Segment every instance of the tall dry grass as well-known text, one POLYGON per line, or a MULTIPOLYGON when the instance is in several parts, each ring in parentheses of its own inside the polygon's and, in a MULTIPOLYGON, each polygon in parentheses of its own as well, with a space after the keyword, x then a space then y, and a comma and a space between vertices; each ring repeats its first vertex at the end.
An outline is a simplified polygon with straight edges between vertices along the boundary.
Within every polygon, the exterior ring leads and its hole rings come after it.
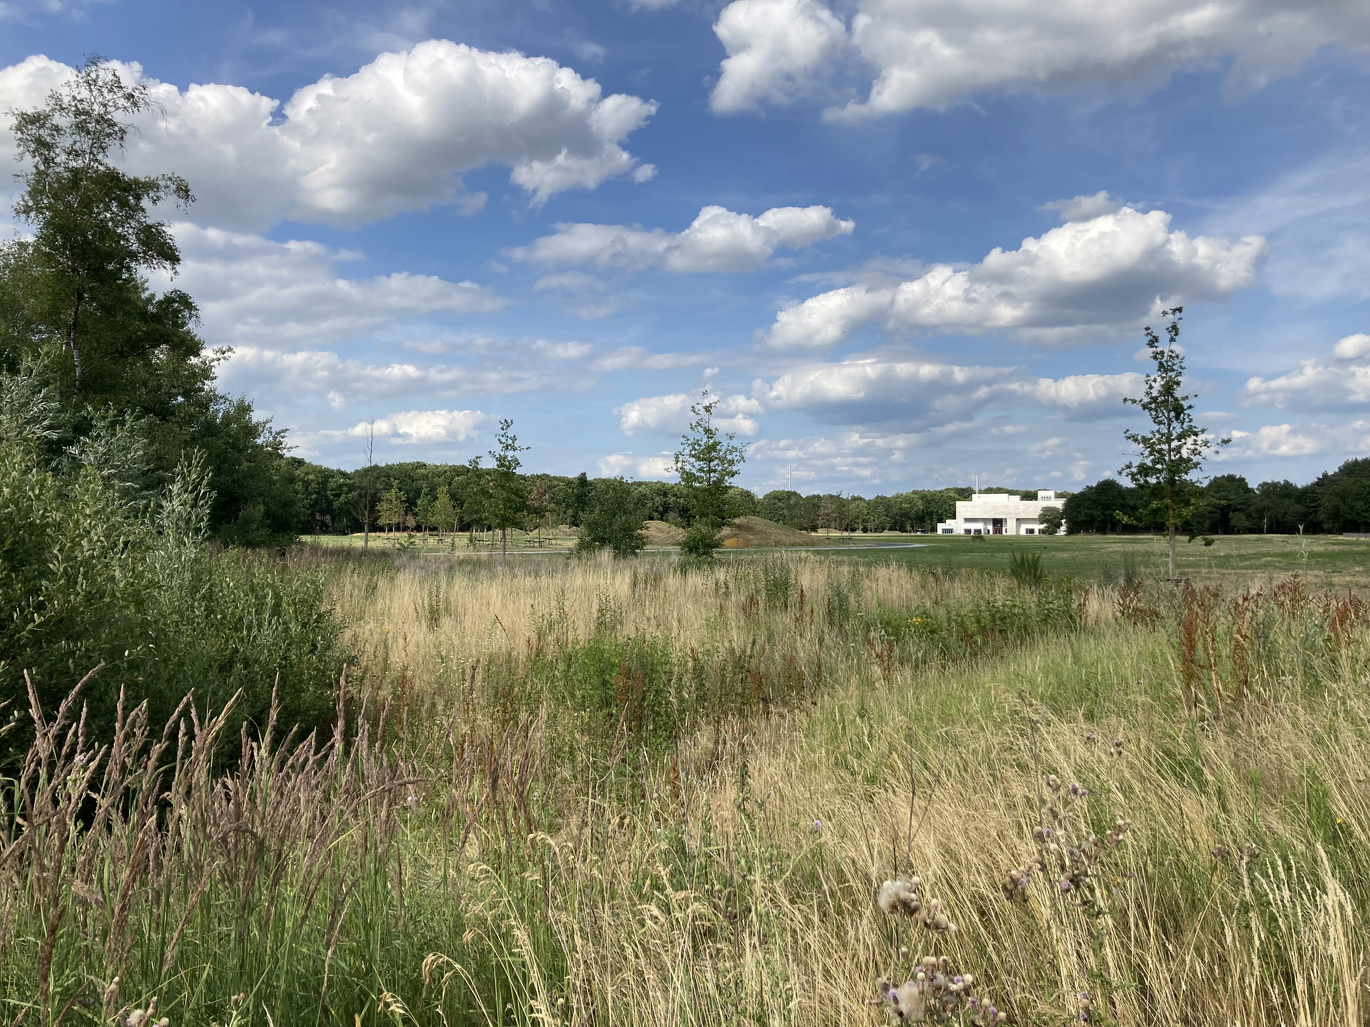
POLYGON ((46 1024, 125 1020, 155 994, 172 1023, 873 1024, 888 1014, 870 1004, 880 979, 903 981, 920 955, 944 955, 1015 1023, 1112 1022, 1131 1025, 1365 1024, 1370 825, 1365 608, 1290 586, 1273 595, 1186 593, 1158 583, 1118 592, 973 574, 948 576, 794 556, 686 570, 655 560, 499 568, 452 562, 340 565, 330 583, 358 654, 336 736, 296 749, 243 734, 236 775, 216 778, 207 756, 212 724, 158 741, 132 716, 120 752, 82 754, 75 704, 38 732, 44 746, 5 794, 0 969, 11 1016, 46 1024), (1086 905, 1039 869, 1016 900, 1005 895, 1007 874, 1034 863, 1049 775, 1084 786, 1082 834, 1131 821, 1124 843, 1099 857, 1097 902, 1086 905), (881 881, 916 874, 958 927, 944 935, 875 908, 881 881))

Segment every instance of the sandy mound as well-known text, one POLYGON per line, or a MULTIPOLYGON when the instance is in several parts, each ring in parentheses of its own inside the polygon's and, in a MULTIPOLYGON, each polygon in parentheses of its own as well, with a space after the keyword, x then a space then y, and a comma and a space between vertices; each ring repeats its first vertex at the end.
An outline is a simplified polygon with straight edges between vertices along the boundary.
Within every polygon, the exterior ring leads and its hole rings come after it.
POLYGON ((649 545, 655 546, 670 545, 677 545, 685 536, 685 530, 663 521, 649 520, 644 523, 644 529, 649 545))
POLYGON ((782 547, 808 547, 820 543, 813 535, 783 526, 771 521, 755 516, 744 516, 736 519, 721 531, 726 545, 731 541, 729 548, 782 547))
MULTIPOLYGON (((720 534, 726 548, 752 548, 805 547, 812 546, 819 541, 813 535, 788 528, 771 521, 757 517, 747 516, 735 519, 733 523, 723 528, 720 534)), ((644 529, 650 546, 677 546, 685 536, 685 530, 662 521, 649 520, 645 522, 644 529)))

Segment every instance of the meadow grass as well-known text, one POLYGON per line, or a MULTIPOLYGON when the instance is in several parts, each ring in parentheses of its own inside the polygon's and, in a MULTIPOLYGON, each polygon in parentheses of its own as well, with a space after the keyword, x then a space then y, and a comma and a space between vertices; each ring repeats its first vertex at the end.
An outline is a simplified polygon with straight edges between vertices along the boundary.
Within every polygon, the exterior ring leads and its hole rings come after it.
POLYGON ((494 561, 408 557, 337 558, 302 552, 289 559, 322 567, 353 652, 333 735, 299 744, 264 724, 223 740, 223 721, 153 733, 132 709, 111 752, 81 740, 78 702, 39 713, 28 765, 5 784, 0 821, 0 978, 10 1023, 137 1023, 150 1004, 173 1024, 874 1024, 893 1014, 888 995, 918 975, 922 956, 946 958, 948 974, 973 974, 982 1005, 946 1007, 948 1022, 972 1022, 991 1003, 1014 1024, 1245 1025, 1367 1023, 1370 813, 1366 606, 1349 594, 1217 573, 1180 587, 1140 575, 1066 581, 1044 556, 1045 578, 803 554, 739 557, 691 567, 668 558, 494 561), (875 902, 886 880, 919 896, 916 915, 886 914, 875 902), (238 753, 229 776, 214 771, 215 742, 238 753))

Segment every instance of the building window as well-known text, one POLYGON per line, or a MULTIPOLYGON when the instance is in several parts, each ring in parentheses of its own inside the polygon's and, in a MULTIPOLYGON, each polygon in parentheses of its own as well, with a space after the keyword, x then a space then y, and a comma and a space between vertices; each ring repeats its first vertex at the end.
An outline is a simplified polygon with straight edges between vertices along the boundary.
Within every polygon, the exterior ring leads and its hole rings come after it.
POLYGON ((1029 527, 1024 529, 1024 533, 1028 535, 1034 535, 1037 529, 1029 527))

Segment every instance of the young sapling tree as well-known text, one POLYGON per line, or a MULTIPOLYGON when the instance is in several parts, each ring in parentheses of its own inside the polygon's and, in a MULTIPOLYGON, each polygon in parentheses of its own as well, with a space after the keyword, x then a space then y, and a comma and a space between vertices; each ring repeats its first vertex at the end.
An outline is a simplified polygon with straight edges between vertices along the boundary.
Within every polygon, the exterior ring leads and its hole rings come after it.
POLYGON ((734 433, 722 433, 713 423, 712 416, 720 402, 705 390, 700 401, 690 407, 694 418, 682 438, 681 447, 674 455, 674 467, 689 499, 693 521, 680 547, 683 553, 708 559, 720 545, 719 532, 732 515, 733 499, 730 493, 731 484, 738 474, 745 459, 744 447, 736 443, 734 433))
POLYGON ((487 477, 486 512, 492 526, 500 531, 501 558, 507 558, 507 530, 519 525, 529 509, 528 481, 517 472, 521 464, 518 453, 530 449, 526 446, 520 446, 512 430, 514 422, 510 419, 501 419, 496 439, 498 448, 488 452, 495 465, 487 477))
POLYGON ((1141 407, 1153 423, 1150 431, 1124 430, 1124 438, 1138 448, 1139 457, 1120 469, 1144 495, 1144 514, 1154 523, 1164 524, 1168 534, 1170 579, 1176 578, 1176 539, 1179 528, 1204 501, 1198 478, 1205 457, 1231 442, 1231 438, 1214 439, 1194 421, 1192 394, 1183 393, 1185 358, 1178 346, 1182 306, 1161 313, 1167 321, 1165 345, 1149 325, 1145 329, 1149 355, 1156 370, 1146 376, 1142 398, 1126 397, 1123 402, 1141 407))
POLYGON ((647 540, 644 529, 645 513, 629 484, 620 477, 598 482, 593 493, 594 498, 583 516, 576 545, 577 553, 595 552, 608 547, 618 556, 630 556, 646 548, 647 540))

